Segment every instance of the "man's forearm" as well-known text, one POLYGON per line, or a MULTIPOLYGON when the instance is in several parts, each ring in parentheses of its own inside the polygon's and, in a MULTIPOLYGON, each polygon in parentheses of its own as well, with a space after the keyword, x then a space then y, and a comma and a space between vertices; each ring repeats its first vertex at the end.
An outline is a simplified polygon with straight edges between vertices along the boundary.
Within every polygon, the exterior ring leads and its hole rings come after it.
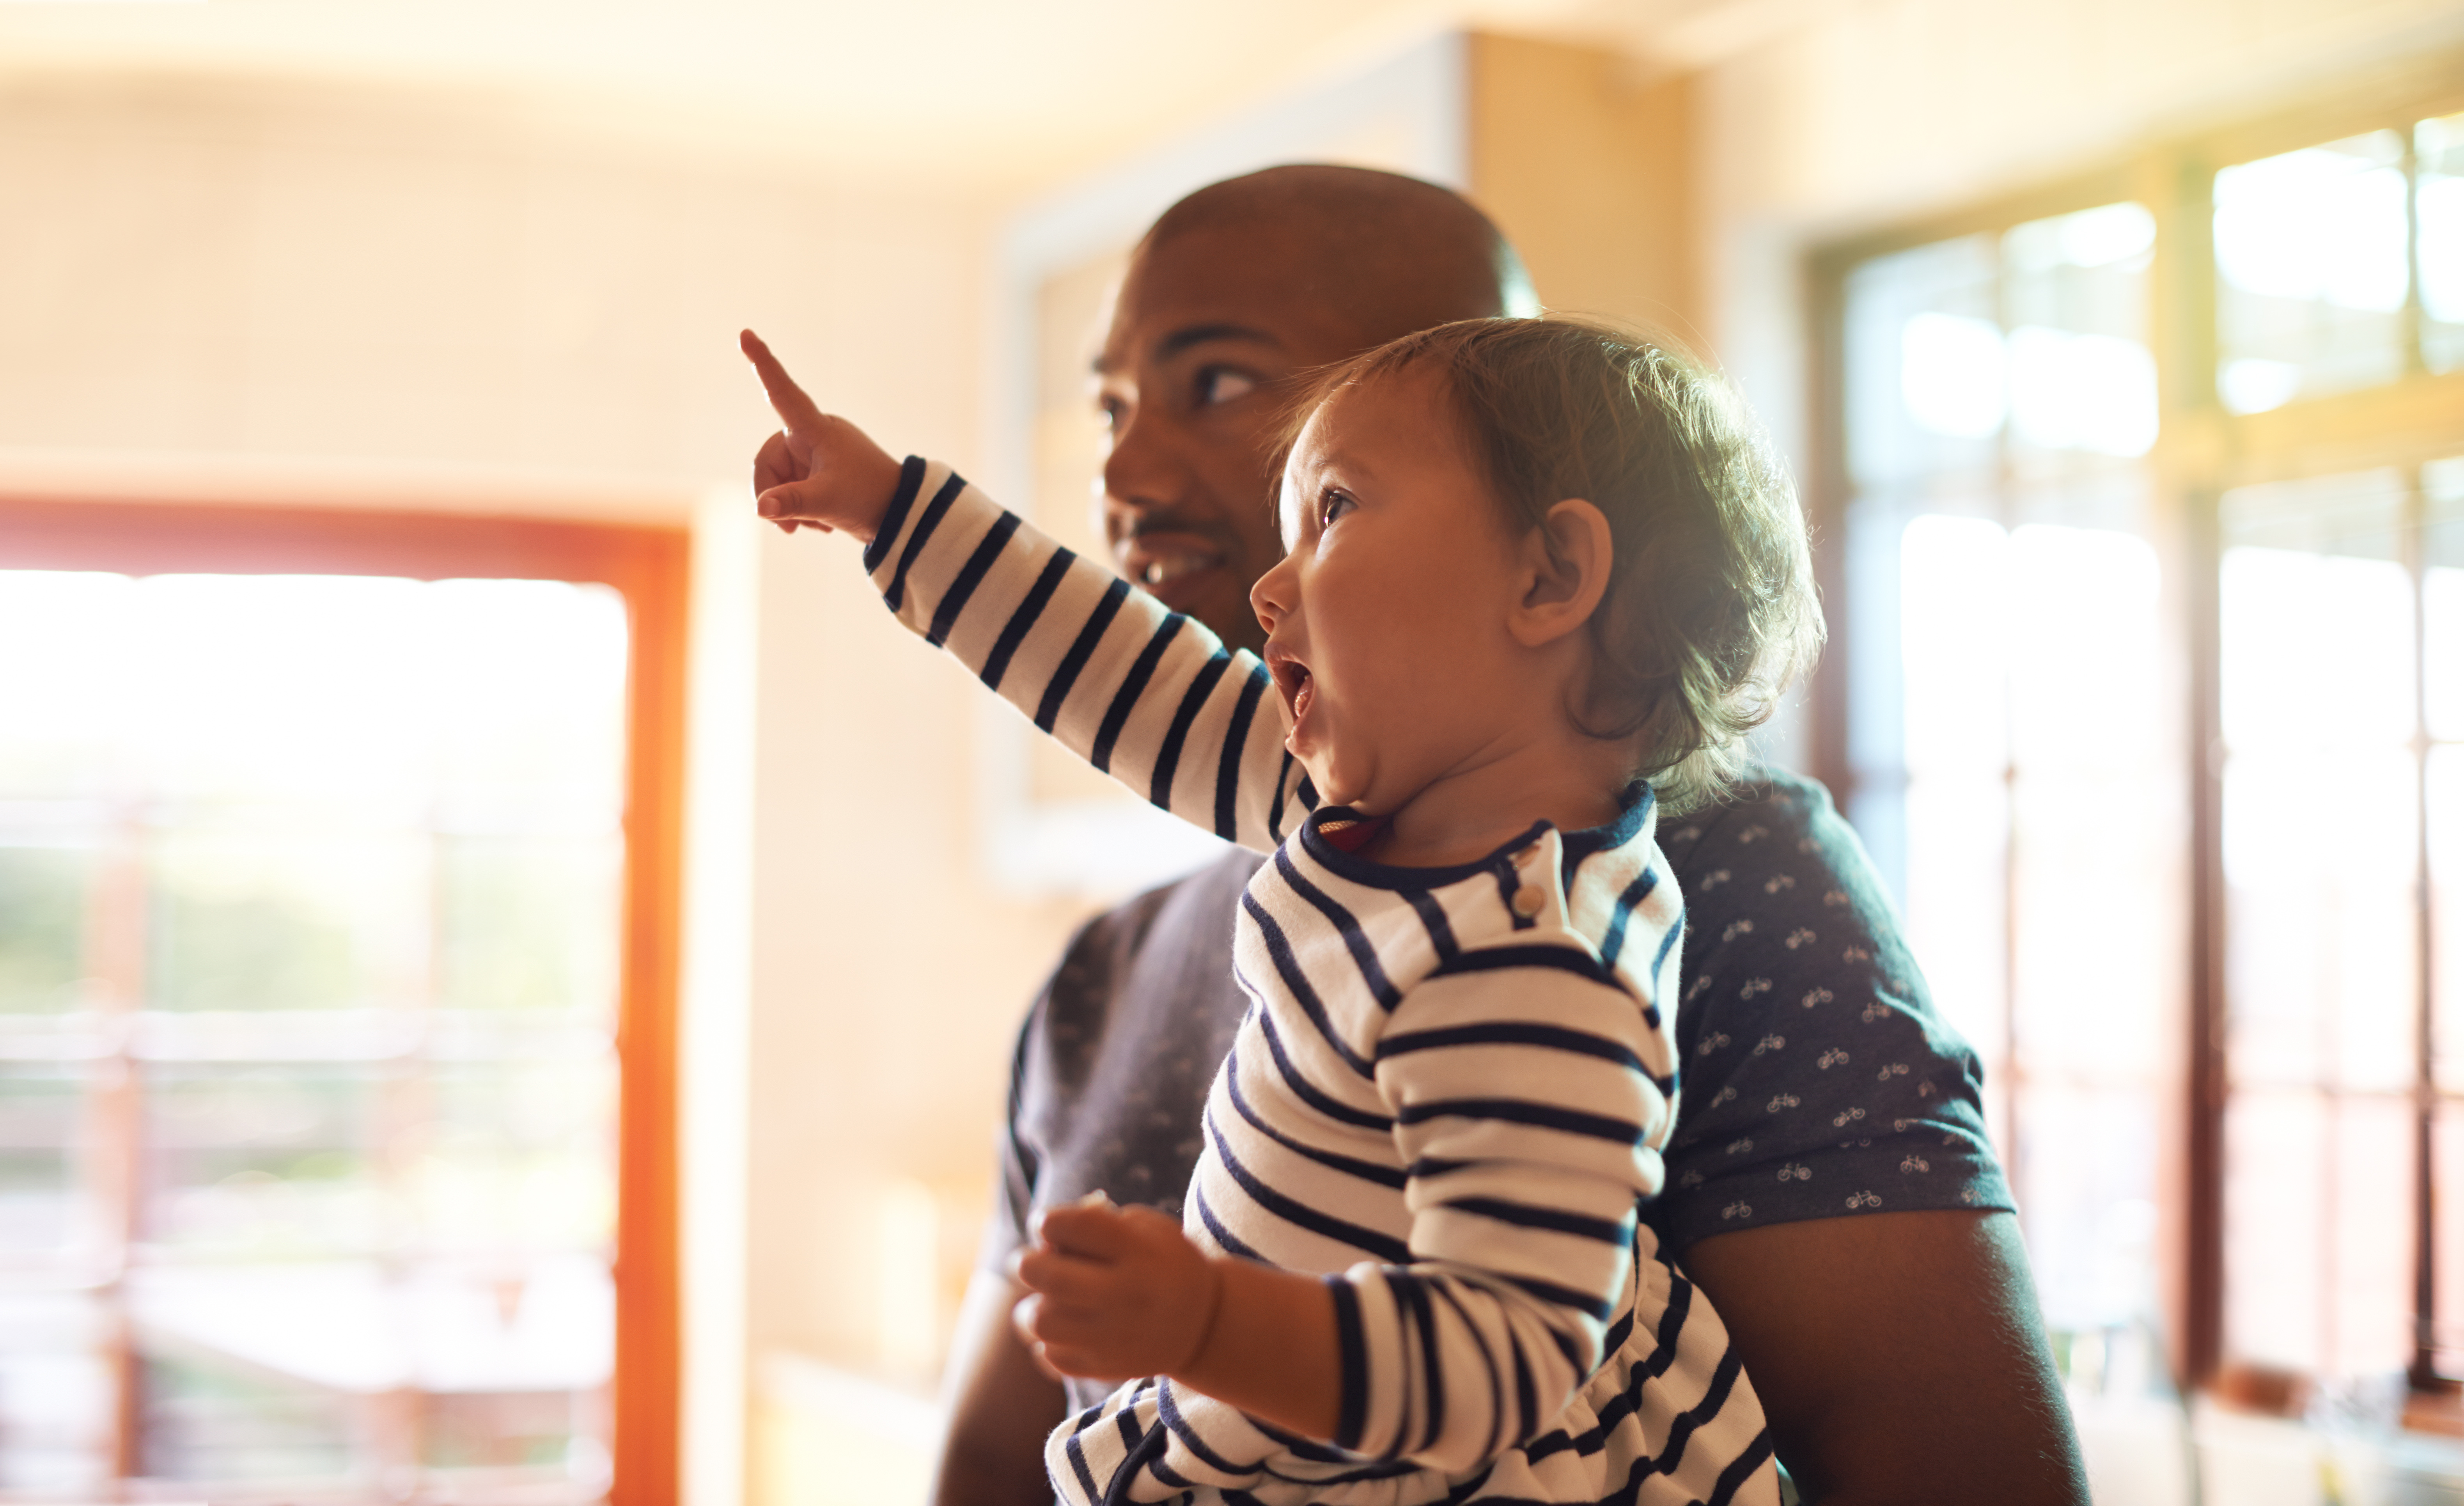
POLYGON ((930 1498, 932 1506, 1049 1506, 1054 1496, 1042 1460, 1045 1436, 1068 1414, 1064 1387, 1038 1366, 1011 1322, 1011 1310, 1023 1292, 1004 1276, 979 1272, 971 1281, 956 1325, 943 1391, 949 1420, 930 1498))
POLYGON ((2087 1486, 2068 1408, 2053 1366, 2015 1221, 2006 1213, 1919 1211, 1812 1220, 1711 1236, 1686 1251, 1682 1263, 1722 1316, 1766 1413, 1778 1453, 1809 1502, 1826 1506, 1965 1506, 1989 1499, 2000 1506, 2088 1506, 2087 1486))

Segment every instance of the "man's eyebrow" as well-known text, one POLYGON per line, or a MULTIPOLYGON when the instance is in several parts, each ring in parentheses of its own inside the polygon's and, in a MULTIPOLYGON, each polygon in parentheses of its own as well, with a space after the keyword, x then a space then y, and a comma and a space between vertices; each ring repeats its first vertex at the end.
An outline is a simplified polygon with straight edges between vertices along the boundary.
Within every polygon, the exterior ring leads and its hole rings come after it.
MULTIPOLYGON (((1284 343, 1271 332, 1257 327, 1220 321, 1183 327, 1167 334, 1155 343, 1153 358, 1157 361, 1168 360, 1193 346, 1218 341, 1238 341, 1282 346, 1284 343)), ((1100 376, 1106 369, 1106 356, 1099 351, 1092 364, 1092 369, 1100 376)))

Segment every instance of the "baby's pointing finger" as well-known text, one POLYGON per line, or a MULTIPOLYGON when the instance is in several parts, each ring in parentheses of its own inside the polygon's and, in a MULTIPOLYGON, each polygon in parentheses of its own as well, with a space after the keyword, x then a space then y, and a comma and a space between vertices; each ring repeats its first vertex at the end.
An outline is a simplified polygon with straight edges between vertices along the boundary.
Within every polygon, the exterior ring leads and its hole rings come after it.
POLYGON ((810 434, 820 427, 824 414, 813 401, 788 374, 763 341, 749 328, 740 332, 739 347, 752 363, 769 401, 790 433, 810 434))

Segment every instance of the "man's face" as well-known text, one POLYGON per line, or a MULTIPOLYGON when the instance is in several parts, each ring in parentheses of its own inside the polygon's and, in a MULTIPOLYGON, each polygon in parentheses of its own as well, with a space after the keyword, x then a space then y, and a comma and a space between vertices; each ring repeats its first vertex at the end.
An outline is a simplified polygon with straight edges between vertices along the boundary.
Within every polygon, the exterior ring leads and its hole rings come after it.
POLYGON ((1249 587, 1281 554, 1267 451, 1289 376, 1350 355, 1364 343, 1296 292, 1310 282, 1302 255, 1267 233, 1201 230, 1183 233, 1142 254, 1128 273, 1096 367, 1100 404, 1110 423, 1111 450, 1103 471, 1102 524, 1117 568, 1176 609, 1193 615, 1232 646, 1258 650, 1265 637, 1249 604, 1249 587))

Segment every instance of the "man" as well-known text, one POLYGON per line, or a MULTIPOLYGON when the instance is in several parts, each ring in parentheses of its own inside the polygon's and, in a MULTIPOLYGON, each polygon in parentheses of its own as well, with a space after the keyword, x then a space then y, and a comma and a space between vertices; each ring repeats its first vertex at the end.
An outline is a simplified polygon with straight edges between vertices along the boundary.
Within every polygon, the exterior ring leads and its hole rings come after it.
MULTIPOLYGON (((1660 837, 1686 901, 1685 986, 1676 1026, 1686 1072, 1667 1192, 1643 1211, 1723 1317, 1764 1405, 1779 1457, 1808 1499, 1822 1502, 2085 1502, 2085 1487, 2003 1182, 1983 1139, 1974 1057, 1936 1018, 1863 855, 1816 786, 1774 773, 1720 807, 1663 821, 1660 837)), ((1122 571, 1238 647, 1260 647, 1249 586, 1279 556, 1265 452, 1290 377, 1435 322, 1529 311, 1529 294, 1512 252, 1480 212, 1446 190, 1391 174, 1313 166, 1277 168, 1202 188, 1165 213, 1134 254, 1096 367, 1113 443, 1104 472, 1106 530, 1122 571)), ((1176 1211, 1199 1142, 1199 1105, 1245 1004, 1232 982, 1230 914, 1258 857, 1237 853, 1092 921, 1074 941, 1022 1030, 1014 1070, 1001 1202, 950 1360, 952 1423, 935 1495, 938 1506, 1021 1506, 1050 1501, 1040 1454, 1049 1428, 1101 1393, 1042 1373, 1008 1321, 1019 1292, 1004 1272, 1032 1211, 1097 1190, 1176 1211)))

